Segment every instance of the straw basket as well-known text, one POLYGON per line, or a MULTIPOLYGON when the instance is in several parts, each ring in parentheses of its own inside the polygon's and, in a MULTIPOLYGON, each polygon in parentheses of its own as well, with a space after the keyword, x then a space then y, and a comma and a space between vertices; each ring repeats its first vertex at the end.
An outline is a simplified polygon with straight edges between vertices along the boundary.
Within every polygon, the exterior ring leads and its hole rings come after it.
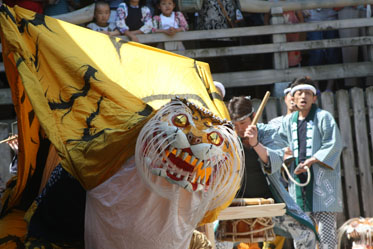
MULTIPOLYGON (((257 242, 270 241, 274 239, 275 235, 273 230, 274 224, 271 217, 261 217, 257 218, 253 218, 232 220, 223 220, 219 221, 219 225, 217 235, 218 240, 225 241, 251 243, 257 242)), ((273 199, 249 198, 243 199, 237 199, 233 202, 231 206, 248 206, 252 205, 273 204, 273 199)))

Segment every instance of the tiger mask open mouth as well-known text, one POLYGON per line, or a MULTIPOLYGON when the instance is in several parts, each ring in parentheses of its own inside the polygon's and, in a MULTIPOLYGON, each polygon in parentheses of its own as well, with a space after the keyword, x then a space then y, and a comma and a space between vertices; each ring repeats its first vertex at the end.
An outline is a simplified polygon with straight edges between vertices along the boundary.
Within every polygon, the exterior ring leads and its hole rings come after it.
POLYGON ((231 178, 235 178, 236 174, 241 174, 243 169, 239 162, 242 162, 242 146, 230 123, 215 116, 205 109, 199 107, 184 99, 174 99, 158 111, 156 115, 145 125, 140 134, 137 141, 136 154, 136 164, 144 177, 150 174, 162 177, 172 184, 176 184, 190 192, 207 191, 218 183, 221 185, 227 184, 230 180, 233 188, 235 184, 231 178))

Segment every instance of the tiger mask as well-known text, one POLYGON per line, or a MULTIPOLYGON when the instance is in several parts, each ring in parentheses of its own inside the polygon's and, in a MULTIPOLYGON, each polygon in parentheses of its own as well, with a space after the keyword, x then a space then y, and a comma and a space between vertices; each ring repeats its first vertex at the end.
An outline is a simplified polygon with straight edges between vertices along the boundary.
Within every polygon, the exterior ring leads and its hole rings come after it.
POLYGON ((153 181, 151 176, 157 176, 162 177, 170 183, 178 186, 190 192, 213 192, 214 198, 232 196, 239 186, 243 170, 243 152, 241 143, 233 129, 232 124, 215 116, 209 111, 194 104, 185 99, 176 98, 159 110, 155 116, 144 126, 137 140, 136 151, 136 165, 140 174, 148 184, 155 190, 162 188, 153 181))

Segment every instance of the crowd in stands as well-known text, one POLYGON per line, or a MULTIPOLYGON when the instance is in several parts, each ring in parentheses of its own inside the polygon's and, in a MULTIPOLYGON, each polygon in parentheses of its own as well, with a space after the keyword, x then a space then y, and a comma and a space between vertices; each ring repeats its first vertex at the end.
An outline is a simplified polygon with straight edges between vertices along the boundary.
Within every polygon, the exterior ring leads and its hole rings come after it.
MULTIPOLYGON (((177 0, 3 0, 10 6, 17 5, 46 15, 53 16, 63 14, 81 8, 95 2, 94 21, 85 25, 87 28, 113 36, 124 35, 133 41, 139 42, 137 34, 162 33, 171 36, 178 32, 183 32, 189 30, 200 30, 221 29, 245 26, 257 26, 270 24, 270 14, 262 14, 241 12, 238 7, 238 3, 234 0, 204 0, 200 10, 184 12, 178 11, 177 0)), ((319 49, 311 50, 306 52, 296 51, 288 51, 288 67, 310 66, 351 62, 356 62, 367 54, 359 52, 359 47, 350 47, 319 49)), ((365 6, 356 6, 354 7, 313 9, 301 11, 285 11, 283 15, 286 24, 294 24, 306 22, 313 22, 351 18, 366 17, 371 15, 365 6)), ((263 69, 272 68, 272 60, 268 54, 254 57, 241 56, 238 61, 236 57, 226 58, 209 58, 203 61, 208 62, 213 72, 218 72, 263 69)), ((304 33, 296 33, 286 34, 287 42, 341 38, 357 36, 363 31, 356 29, 327 30, 304 33)), ((218 39, 206 41, 199 41, 198 48, 204 48, 244 45, 256 43, 268 43, 268 37, 232 39, 218 39), (252 40, 259 39, 259 42, 252 40)), ((337 84, 332 80, 328 80, 323 86, 319 86, 322 91, 330 91, 337 90, 339 86, 343 85, 348 87, 359 86, 358 79, 345 79, 344 84, 337 84)), ((179 41, 174 50, 185 50, 184 45, 179 41)), ((164 48, 163 44, 159 44, 158 48, 164 48)), ((285 1, 283 0, 268 0, 272 1, 285 1)))

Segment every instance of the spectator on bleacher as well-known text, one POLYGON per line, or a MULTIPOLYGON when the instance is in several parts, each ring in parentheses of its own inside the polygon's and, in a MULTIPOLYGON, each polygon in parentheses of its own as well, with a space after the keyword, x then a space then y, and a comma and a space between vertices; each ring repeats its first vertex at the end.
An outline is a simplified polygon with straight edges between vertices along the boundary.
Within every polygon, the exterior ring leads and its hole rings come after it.
MULTIPOLYGON (((183 32, 188 30, 188 24, 184 16, 181 12, 177 11, 175 12, 174 10, 176 6, 175 0, 159 0, 157 6, 159 10, 160 14, 153 17, 153 24, 152 33, 164 33, 170 36, 174 35, 178 32, 183 32)), ((185 50, 184 46, 183 46, 182 42, 177 42, 175 50, 185 50)))
POLYGON ((119 35, 120 33, 116 27, 115 23, 110 23, 108 22, 110 17, 110 6, 108 2, 103 1, 99 1, 95 3, 94 18, 94 22, 88 23, 87 28, 100 32, 110 35, 119 35))
MULTIPOLYGON (((325 49, 320 49, 310 50, 309 55, 308 65, 311 66, 321 65, 328 64, 335 64, 340 63, 341 59, 341 53, 339 48, 327 48, 325 49)), ((317 22, 322 21, 337 20, 337 13, 334 9, 330 8, 317 8, 319 9, 306 10, 302 12, 305 16, 305 22, 317 22)), ((323 31, 316 31, 307 33, 307 40, 314 40, 331 39, 338 38, 338 30, 325 30, 323 31)), ((332 79, 327 81, 326 91, 332 91, 334 84, 334 80, 332 79)))
POLYGON ((44 14, 49 16, 53 16, 67 13, 75 10, 80 8, 80 1, 78 0, 49 0, 47 4, 44 9, 44 14))
POLYGON ((242 13, 240 11, 233 0, 207 0, 204 1, 201 9, 198 13, 198 22, 196 25, 198 30, 222 29, 227 28, 231 28, 235 27, 237 23, 243 19, 242 13))
POLYGON ((139 41, 136 35, 139 34, 150 33, 152 30, 152 18, 150 10, 145 4, 146 0, 129 0, 120 4, 117 10, 117 14, 116 25, 120 33, 125 35, 129 37, 133 41, 139 42, 139 41))
MULTIPOLYGON (((194 23, 194 29, 201 30, 226 29, 235 27, 244 20, 242 14, 237 7, 235 0, 204 0, 202 4, 202 8, 196 13, 194 23)), ((208 63, 213 73, 217 72, 221 73, 225 72, 232 71, 234 67, 243 65, 242 64, 241 60, 236 58, 240 56, 235 56, 231 57, 218 57, 203 58, 203 61, 208 63)), ((222 38, 210 40, 202 40, 198 41, 199 48, 216 48, 234 46, 239 45, 238 39, 222 38)))
MULTIPOLYGON (((301 11, 285 11, 283 12, 284 22, 286 24, 292 24, 303 23, 304 21, 303 15, 301 11)), ((289 67, 293 67, 300 66, 301 61, 302 59, 300 51, 289 51, 288 54, 288 63, 289 67)), ((286 41, 289 42, 301 41, 300 35, 300 33, 287 33, 286 36, 286 41)), ((268 12, 264 17, 264 22, 266 26, 270 23, 269 20, 270 16, 268 12)), ((276 1, 272 0, 270 0, 274 2, 276 1)))

